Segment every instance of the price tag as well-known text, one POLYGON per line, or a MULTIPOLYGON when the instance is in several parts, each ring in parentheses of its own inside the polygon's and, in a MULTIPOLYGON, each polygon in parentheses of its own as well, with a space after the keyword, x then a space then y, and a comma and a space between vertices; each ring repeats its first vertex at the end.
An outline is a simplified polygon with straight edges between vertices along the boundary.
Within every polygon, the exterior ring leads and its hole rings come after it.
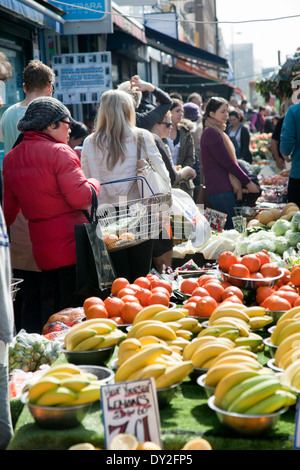
POLYGON ((218 232, 222 232, 223 229, 225 225, 227 217, 227 214, 208 208, 206 208, 205 213, 206 214, 204 214, 210 225, 211 229, 218 232))
POLYGON ((161 447, 159 410, 154 379, 150 378, 148 379, 103 385, 101 388, 101 399, 105 437, 105 448, 109 449, 110 443, 113 437, 120 433, 129 433, 135 435, 139 442, 151 441, 157 444, 161 447))

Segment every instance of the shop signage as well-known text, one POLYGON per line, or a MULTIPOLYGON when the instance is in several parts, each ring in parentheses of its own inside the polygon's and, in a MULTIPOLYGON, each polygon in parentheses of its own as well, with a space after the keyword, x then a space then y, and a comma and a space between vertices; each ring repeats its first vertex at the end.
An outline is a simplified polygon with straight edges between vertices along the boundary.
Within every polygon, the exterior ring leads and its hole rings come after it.
POLYGON ((109 449, 111 440, 118 434, 123 433, 129 433, 135 435, 139 442, 149 441, 156 442, 161 448, 160 431, 160 425, 158 404, 154 379, 149 377, 149 379, 103 385, 101 388, 101 400, 105 438, 105 448, 109 449))
POLYGON ((84 53, 64 54, 53 56, 52 63, 52 68, 56 76, 55 83, 55 97, 65 104, 95 103, 99 103, 104 92, 112 88, 111 67, 111 52, 98 52, 96 53, 84 53))

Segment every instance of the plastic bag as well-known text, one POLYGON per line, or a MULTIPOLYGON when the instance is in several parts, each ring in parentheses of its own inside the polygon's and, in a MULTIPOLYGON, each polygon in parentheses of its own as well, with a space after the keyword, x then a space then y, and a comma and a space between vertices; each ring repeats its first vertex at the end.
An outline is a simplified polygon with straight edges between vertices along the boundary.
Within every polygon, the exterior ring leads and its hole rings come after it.
POLYGON ((190 239, 195 248, 203 246, 212 234, 210 226, 204 215, 202 214, 192 198, 187 193, 180 189, 176 188, 172 188, 172 200, 173 202, 171 210, 171 218, 173 215, 174 225, 174 231, 173 235, 177 238, 183 238, 190 239))

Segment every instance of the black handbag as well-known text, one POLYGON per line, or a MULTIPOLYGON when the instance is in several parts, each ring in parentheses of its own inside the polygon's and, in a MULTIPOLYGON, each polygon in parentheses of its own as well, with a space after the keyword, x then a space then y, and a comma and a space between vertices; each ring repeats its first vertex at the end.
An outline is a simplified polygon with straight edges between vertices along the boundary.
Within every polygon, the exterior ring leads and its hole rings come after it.
POLYGON ((98 223, 96 215, 98 206, 97 194, 92 186, 93 194, 91 212, 83 211, 90 222, 82 225, 75 225, 76 259, 76 286, 77 294, 84 299, 93 296, 97 296, 103 299, 110 295, 112 283, 116 277, 112 262, 106 246, 103 240, 100 227, 98 223))

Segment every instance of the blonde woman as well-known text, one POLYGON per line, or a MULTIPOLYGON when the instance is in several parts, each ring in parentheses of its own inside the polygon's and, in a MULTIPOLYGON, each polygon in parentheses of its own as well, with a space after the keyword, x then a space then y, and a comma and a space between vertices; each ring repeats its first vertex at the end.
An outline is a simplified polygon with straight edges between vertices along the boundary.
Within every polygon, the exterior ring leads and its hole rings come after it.
MULTIPOLYGON (((101 183, 137 176, 137 164, 138 160, 137 145, 137 134, 140 133, 144 139, 145 145, 145 151, 162 177, 169 181, 169 175, 151 133, 145 129, 138 129, 135 124, 135 109, 132 97, 126 92, 119 90, 109 90, 103 94, 95 125, 95 132, 87 137, 84 142, 81 157, 81 166, 85 175, 92 175, 101 183)), ((149 240, 134 247, 121 250, 111 253, 111 256, 117 275, 126 277, 133 282, 138 276, 147 274, 151 267, 153 240, 149 240)), ((128 201, 140 198, 137 181, 131 181, 101 186, 101 193, 98 198, 99 204, 119 204, 119 197, 127 197, 128 201)))

